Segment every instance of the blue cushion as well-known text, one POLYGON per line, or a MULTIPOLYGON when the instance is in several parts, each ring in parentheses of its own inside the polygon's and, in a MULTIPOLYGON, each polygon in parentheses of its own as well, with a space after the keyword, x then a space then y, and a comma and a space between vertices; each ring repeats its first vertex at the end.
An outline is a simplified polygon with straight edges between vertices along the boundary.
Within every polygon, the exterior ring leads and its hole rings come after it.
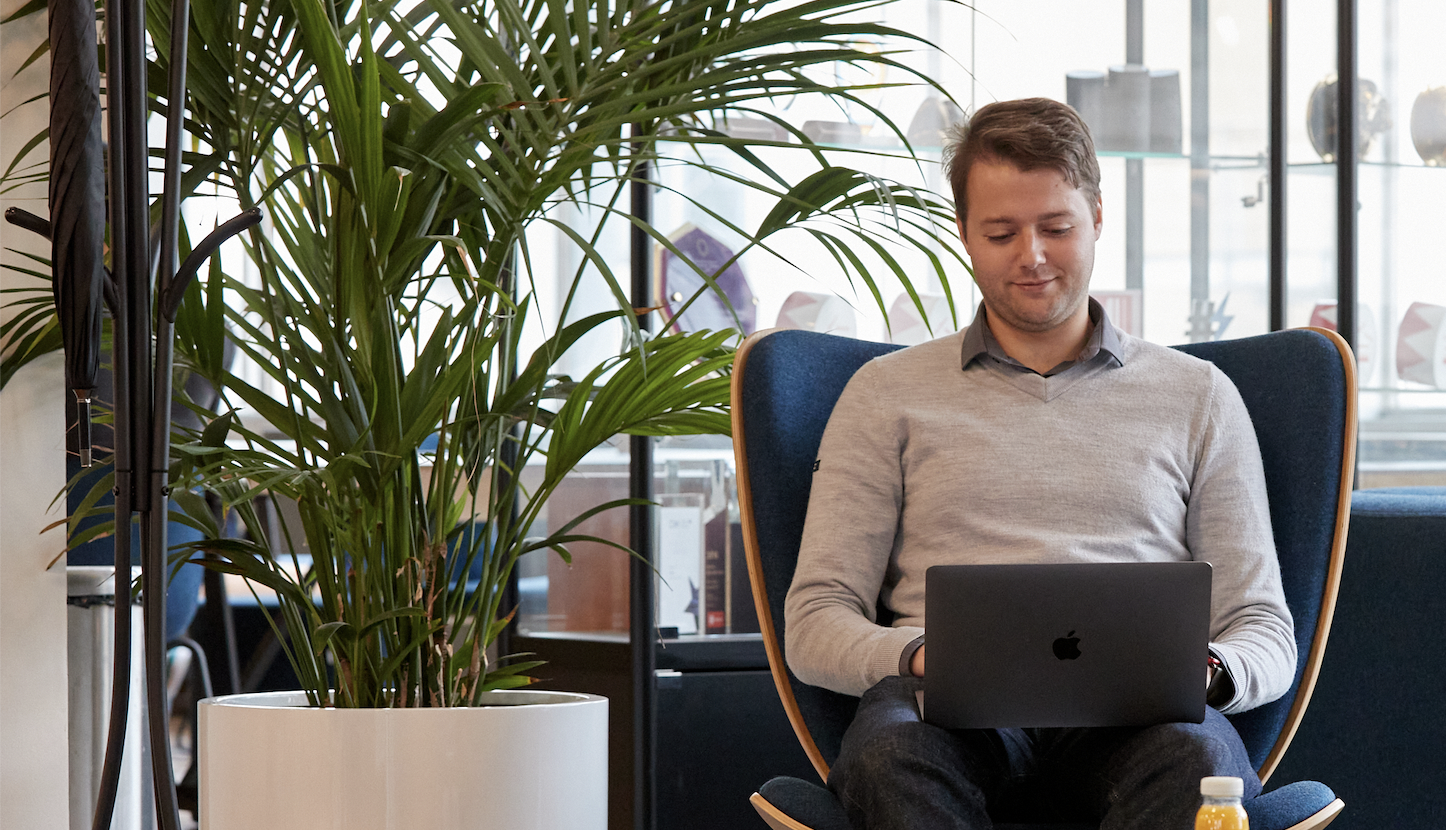
POLYGON ((806 825, 813 830, 851 830, 847 816, 841 804, 833 794, 823 786, 796 778, 780 776, 772 779, 759 788, 759 793, 775 807, 796 821, 806 825))
POLYGON ((1331 804, 1337 798, 1330 788, 1313 781, 1300 781, 1279 788, 1244 802, 1251 830, 1285 830, 1311 817, 1331 804))

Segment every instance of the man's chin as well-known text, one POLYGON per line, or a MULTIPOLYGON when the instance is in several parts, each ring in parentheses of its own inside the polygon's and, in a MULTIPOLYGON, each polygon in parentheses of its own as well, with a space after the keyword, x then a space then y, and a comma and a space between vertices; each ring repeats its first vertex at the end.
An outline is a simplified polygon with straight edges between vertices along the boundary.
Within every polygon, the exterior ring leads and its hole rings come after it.
POLYGON ((1067 311, 1056 308, 1034 312, 1023 312, 1016 310, 1011 314, 1003 318, 1006 323, 1019 331, 1034 334, 1046 333, 1067 324, 1074 315, 1073 311, 1067 311))

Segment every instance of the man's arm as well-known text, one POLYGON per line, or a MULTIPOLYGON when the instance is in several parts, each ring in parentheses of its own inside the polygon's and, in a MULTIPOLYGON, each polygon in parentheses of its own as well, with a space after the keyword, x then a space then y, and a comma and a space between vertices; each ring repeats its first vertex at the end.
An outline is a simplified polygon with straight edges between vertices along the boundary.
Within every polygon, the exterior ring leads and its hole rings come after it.
POLYGON ((785 606, 786 653, 790 667, 802 681, 847 694, 860 695, 884 676, 898 674, 903 649, 923 632, 917 627, 892 628, 876 624, 876 606, 889 564, 903 500, 902 473, 900 463, 901 430, 895 409, 877 400, 878 364, 865 365, 849 383, 834 409, 820 446, 797 569, 785 606))
POLYGON ((1187 543, 1194 557, 1213 565, 1211 651, 1222 663, 1212 686, 1212 705, 1227 713, 1245 711, 1280 697, 1294 678, 1296 653, 1292 619, 1285 602, 1271 528, 1262 461, 1254 429, 1236 388, 1224 374, 1215 369, 1187 510, 1187 543))

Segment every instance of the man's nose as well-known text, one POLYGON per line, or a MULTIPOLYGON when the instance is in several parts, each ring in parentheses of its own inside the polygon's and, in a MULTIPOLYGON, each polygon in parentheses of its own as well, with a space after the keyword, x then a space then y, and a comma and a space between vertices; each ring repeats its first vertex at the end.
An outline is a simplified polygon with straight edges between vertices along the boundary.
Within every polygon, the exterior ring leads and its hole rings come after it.
POLYGON ((1021 247, 1020 257, 1022 266, 1031 269, 1037 267, 1045 262, 1045 247, 1044 240, 1041 235, 1033 231, 1023 231, 1019 236, 1021 247))

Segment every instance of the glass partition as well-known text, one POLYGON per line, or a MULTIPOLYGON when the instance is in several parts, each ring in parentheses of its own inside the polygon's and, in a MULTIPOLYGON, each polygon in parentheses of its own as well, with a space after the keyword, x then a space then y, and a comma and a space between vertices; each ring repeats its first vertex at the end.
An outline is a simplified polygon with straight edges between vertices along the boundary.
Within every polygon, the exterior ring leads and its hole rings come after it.
MULTIPOLYGON (((939 162, 942 127, 991 100, 1043 95, 1077 105, 1094 130, 1102 162, 1104 226, 1091 289, 1122 328, 1161 344, 1256 335, 1268 330, 1270 232, 1266 180, 1269 149, 1269 25, 1267 5, 1247 0, 1105 0, 1088 4, 1070 0, 976 0, 967 6, 935 0, 906 0, 883 7, 884 24, 919 32, 941 48, 898 55, 900 60, 941 80, 954 102, 923 86, 906 86, 902 69, 858 79, 856 66, 834 66, 837 79, 874 84, 857 102, 841 106, 792 99, 759 106, 813 138, 832 162, 946 193, 939 162), (889 121, 906 135, 921 161, 903 159, 889 121)), ((771 203, 725 176, 666 162, 659 165, 652 221, 701 261, 736 264, 713 275, 732 308, 705 296, 680 311, 704 281, 655 245, 656 324, 691 329, 736 325, 746 333, 774 327, 803 328, 907 345, 952 332, 970 321, 979 298, 964 266, 953 268, 946 284, 920 277, 920 310, 897 281, 880 278, 878 296, 853 281, 804 236, 773 238, 768 248, 745 249, 741 229, 756 229, 771 203)), ((734 498, 731 448, 726 439, 665 440, 655 445, 658 502, 659 624, 686 636, 750 631, 734 498)), ((521 630, 625 633, 628 629, 628 555, 603 543, 578 543, 571 566, 550 555, 523 565, 521 630)), ((627 443, 600 448, 549 506, 548 522, 561 522, 604 500, 627 497, 627 443)), ((591 519, 583 529, 620 545, 629 539, 625 509, 591 519)), ((532 243, 537 256, 553 256, 563 286, 582 263, 541 236, 532 243)), ((761 116, 713 124, 719 131, 790 137, 761 116)), ((721 171, 741 173, 744 167, 724 149, 677 147, 676 153, 696 152, 721 171)), ((614 271, 624 272, 628 254, 626 224, 618 221, 606 248, 614 271)), ((615 302, 601 287, 596 297, 578 301, 578 315, 615 302)), ((1330 175, 1315 170, 1292 179, 1296 191, 1330 175)), ((764 149, 762 159, 793 175, 782 155, 764 149)), ((1325 266, 1334 255, 1328 228, 1321 241, 1325 266)), ((898 45, 880 41, 861 47, 886 51, 898 45)), ((568 204, 558 216, 587 208, 568 204)))

